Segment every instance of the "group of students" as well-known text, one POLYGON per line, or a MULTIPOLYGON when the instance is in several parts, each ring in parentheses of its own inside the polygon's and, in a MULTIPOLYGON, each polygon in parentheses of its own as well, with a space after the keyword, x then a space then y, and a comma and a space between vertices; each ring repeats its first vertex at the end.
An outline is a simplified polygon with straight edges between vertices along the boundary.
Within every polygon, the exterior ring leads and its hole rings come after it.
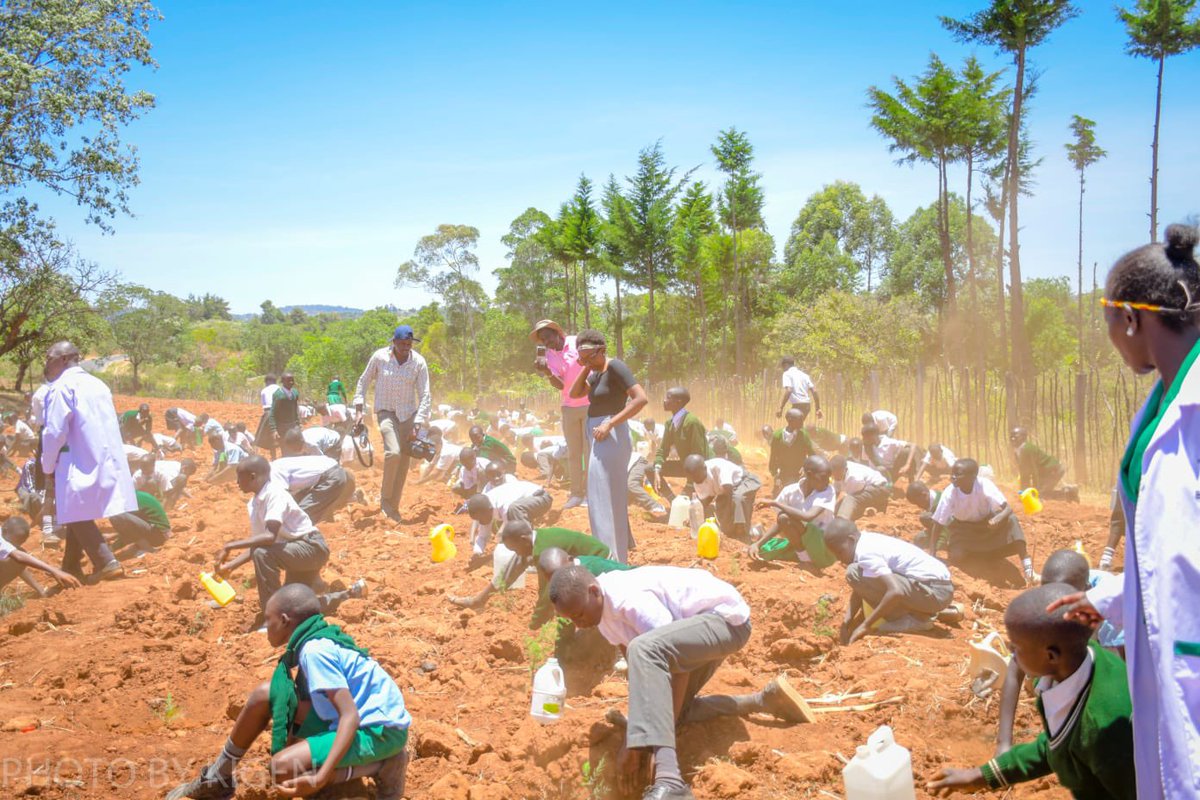
MULTIPOLYGON (((868 414, 857 441, 804 425, 808 414, 821 412, 813 381, 785 360, 782 430, 765 430, 775 518, 766 531, 750 522, 763 481, 737 462, 733 432, 721 423, 711 434, 688 409, 688 391, 677 386, 666 393, 662 429, 642 424, 657 445, 645 454, 644 482, 665 500, 677 489, 708 503, 730 536, 743 535, 754 559, 791 561, 813 571, 841 563, 848 589, 841 639, 849 644, 874 631, 914 631, 958 617, 950 566, 973 558, 1018 555, 1029 585, 1005 610, 1005 625, 1017 668, 1007 675, 997 756, 976 769, 943 769, 926 784, 931 793, 1002 787, 1052 773, 1078 798, 1200 797, 1197 763, 1200 690, 1192 679, 1200 647, 1194 616, 1178 612, 1195 593, 1200 561, 1194 538, 1177 534, 1200 526, 1200 518, 1186 485, 1200 451, 1200 371, 1192 368, 1200 352, 1200 269, 1194 260, 1195 232, 1172 225, 1165 244, 1148 245, 1121 258, 1110 274, 1103 303, 1111 338, 1127 364, 1139 372, 1157 370, 1161 377, 1137 420, 1118 478, 1127 538, 1124 575, 1092 576, 1079 553, 1054 552, 1036 575, 1015 513, 981 466, 940 446, 923 449, 894 437, 899 421, 881 411, 868 414), (900 481, 926 528, 912 541, 859 528, 858 523, 898 495, 900 481), (1011 746, 1012 716, 1023 672, 1036 678, 1042 732, 1035 741, 1011 746), (940 494, 929 487, 941 473, 950 481, 940 494)), ((536 363, 562 390, 570 508, 587 505, 591 533, 539 526, 553 504, 544 486, 514 477, 517 460, 505 443, 479 425, 457 451, 456 487, 476 528, 472 540, 481 553, 493 536, 513 554, 505 571, 473 598, 451 598, 462 605, 480 605, 533 565, 538 574, 539 596, 531 627, 557 614, 579 629, 594 628, 620 651, 629 684, 628 715, 612 710, 605 719, 625 733, 616 763, 618 782, 627 792, 647 783, 644 799, 691 799, 675 747, 680 724, 764 712, 786 722, 802 721, 803 700, 783 675, 746 695, 702 695, 702 690, 723 660, 746 646, 753 611, 736 588, 703 569, 629 564, 628 473, 634 451, 630 426, 649 400, 626 364, 608 357, 603 336, 594 330, 566 338, 558 325, 545 320, 531 333, 545 349, 536 363)), ((373 775, 379 798, 403 796, 410 717, 394 681, 352 638, 323 619, 332 599, 313 590, 328 550, 314 521, 344 498, 346 488, 323 462, 304 462, 291 474, 251 454, 234 465, 238 487, 247 494, 250 536, 223 546, 215 567, 222 575, 253 561, 267 640, 286 649, 271 681, 253 690, 217 758, 169 798, 233 797, 236 765, 259 735, 270 729, 273 775, 286 792, 303 794, 336 782, 373 775), (313 476, 322 488, 306 511, 292 491, 313 476), (298 572, 302 580, 281 585, 281 571, 298 572)), ((40 464, 75 556, 75 569, 45 565, 18 547, 29 527, 6 523, 0 549, 3 573, 39 568, 67 586, 77 584, 81 548, 104 570, 105 559, 91 535, 96 519, 135 510, 130 471, 102 490, 73 482, 75 466, 90 458, 112 469, 121 433, 108 391, 88 384, 75 349, 62 343, 51 349, 40 464), (99 438, 71 421, 79 416, 104 420, 99 438)), ((1038 486, 1050 498, 1063 473, 1017 429, 1011 437, 1023 484, 1038 486)), ((266 422, 287 459, 322 457, 297 455, 304 436, 280 413, 295 393, 289 386, 274 391, 266 422)), ((156 463, 140 458, 137 468, 148 486, 156 482, 156 463)), ((136 413, 127 426, 133 436, 149 431, 136 413)))

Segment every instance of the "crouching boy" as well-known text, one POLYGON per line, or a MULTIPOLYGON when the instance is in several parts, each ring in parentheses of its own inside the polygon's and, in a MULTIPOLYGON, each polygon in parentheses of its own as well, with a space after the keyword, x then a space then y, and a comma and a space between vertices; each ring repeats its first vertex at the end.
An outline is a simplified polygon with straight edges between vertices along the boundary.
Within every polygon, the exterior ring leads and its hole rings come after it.
POLYGON ((400 800, 404 792, 408 755, 406 747, 411 719, 397 684, 350 636, 321 616, 318 597, 305 585, 290 584, 277 591, 267 603, 267 638, 272 647, 287 646, 271 680, 252 690, 219 756, 193 780, 174 789, 166 800, 232 798, 236 791, 235 767, 258 736, 269 728, 271 736, 271 774, 277 788, 287 796, 307 796, 327 786, 373 775, 378 800, 400 800))

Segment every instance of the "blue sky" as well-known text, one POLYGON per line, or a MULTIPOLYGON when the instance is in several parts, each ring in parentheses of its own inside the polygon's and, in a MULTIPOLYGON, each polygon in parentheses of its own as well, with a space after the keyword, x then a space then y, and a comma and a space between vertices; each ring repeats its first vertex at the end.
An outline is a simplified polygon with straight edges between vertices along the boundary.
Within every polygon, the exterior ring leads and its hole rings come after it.
MULTIPOLYGON (((934 199, 937 182, 933 167, 895 165, 884 141, 870 129, 865 89, 919 74, 933 51, 956 66, 974 51, 993 69, 1008 66, 1003 56, 955 43, 938 23, 938 14, 964 16, 985 2, 887 2, 831 3, 427 3, 208 2, 171 0, 152 33, 158 70, 133 74, 132 82, 157 94, 158 106, 125 134, 140 149, 142 183, 130 195, 134 217, 117 219, 111 237, 83 223, 84 213, 67 201, 41 202, 86 257, 120 271, 126 280, 179 294, 212 292, 228 299, 236 312, 254 311, 259 303, 417 306, 428 299, 416 291, 393 289, 396 265, 409 258, 418 239, 443 222, 478 226, 482 281, 493 289, 492 269, 504 265, 503 236, 511 220, 531 205, 554 214, 583 172, 598 183, 632 173, 638 150, 660 138, 669 161, 715 183, 709 147, 719 130, 734 125, 751 136, 766 196, 766 220, 780 251, 804 199, 825 184, 843 178, 885 198, 899 219, 934 199)), ((1073 112, 1096 120, 1098 142, 1110 155, 1088 173, 1085 262, 1105 268, 1120 253, 1146 241, 1155 64, 1124 55, 1124 32, 1108 3, 1083 0, 1084 12, 1031 54, 1042 80, 1029 119, 1042 164, 1035 197, 1023 203, 1022 261, 1028 276, 1075 274, 1077 178, 1062 152, 1073 112)), ((1188 95, 1200 75, 1200 51, 1167 61, 1160 183, 1160 225, 1200 211, 1194 191, 1200 157, 1200 110, 1188 95)))

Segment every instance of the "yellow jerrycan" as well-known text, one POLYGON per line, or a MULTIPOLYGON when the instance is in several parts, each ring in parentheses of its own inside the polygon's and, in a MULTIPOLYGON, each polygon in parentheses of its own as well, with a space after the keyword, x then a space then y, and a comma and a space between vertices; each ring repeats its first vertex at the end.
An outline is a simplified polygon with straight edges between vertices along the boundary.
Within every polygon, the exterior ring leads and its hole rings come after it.
POLYGON ((721 534, 720 527, 714 518, 708 518, 699 528, 697 536, 697 554, 702 558, 711 560, 716 558, 719 553, 721 534))
POLYGON ((970 661, 967 672, 968 676, 977 680, 980 690, 995 686, 1003 686, 1011 660, 1011 656, 1002 636, 997 632, 992 632, 982 637, 976 637, 969 641, 970 661))
POLYGON ((441 524, 430 530, 430 540, 432 551, 431 555, 433 562, 440 563, 454 558, 458 552, 453 540, 455 532, 453 526, 449 524, 441 524))
POLYGON ((1042 511, 1043 507, 1037 488, 1030 487, 1022 491, 1019 495, 1025 513, 1032 516, 1042 511))
POLYGON ((233 600, 236 595, 234 588, 226 581, 219 577, 206 572, 201 572, 199 577, 202 585, 209 593, 219 606, 225 607, 233 600))

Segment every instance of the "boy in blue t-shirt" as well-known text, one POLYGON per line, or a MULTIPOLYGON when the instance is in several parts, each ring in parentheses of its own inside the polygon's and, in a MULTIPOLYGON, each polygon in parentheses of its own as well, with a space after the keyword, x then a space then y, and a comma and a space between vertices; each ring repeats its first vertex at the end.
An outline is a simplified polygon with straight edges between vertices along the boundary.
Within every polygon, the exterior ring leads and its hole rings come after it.
POLYGON ((252 690, 220 755, 193 780, 174 789, 166 800, 226 800, 233 797, 237 788, 233 770, 261 732, 271 731, 271 773, 277 786, 304 797, 328 786, 373 775, 378 800, 400 800, 404 792, 408 753, 406 746, 411 719, 395 681, 342 631, 324 620, 316 594, 304 584, 288 584, 273 594, 266 606, 267 638, 272 646, 288 645, 271 681, 252 690))

